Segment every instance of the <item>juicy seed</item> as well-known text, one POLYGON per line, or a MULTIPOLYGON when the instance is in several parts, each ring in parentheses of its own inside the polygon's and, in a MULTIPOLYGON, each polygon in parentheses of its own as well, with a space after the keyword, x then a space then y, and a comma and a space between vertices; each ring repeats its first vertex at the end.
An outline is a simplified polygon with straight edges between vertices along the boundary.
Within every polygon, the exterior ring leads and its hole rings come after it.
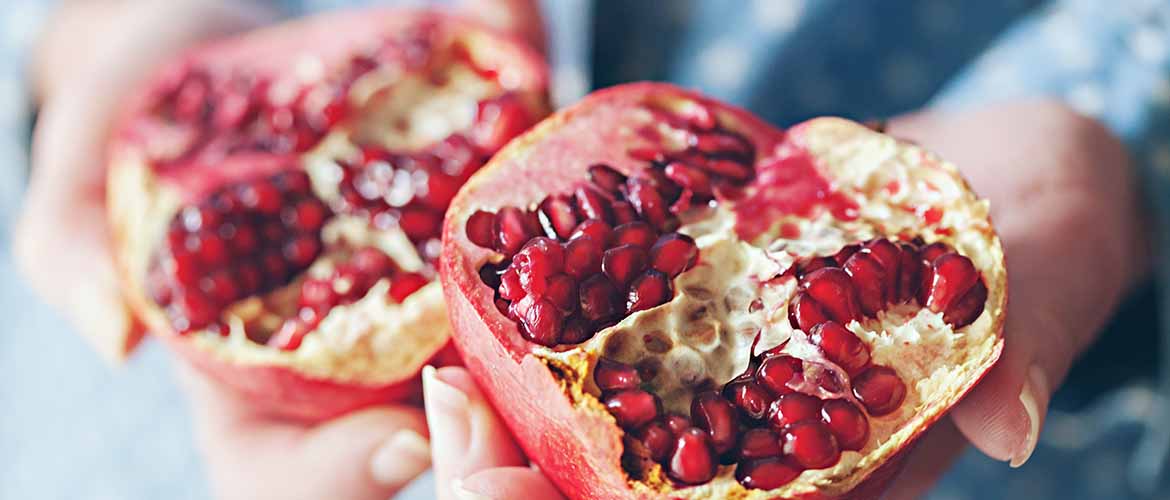
POLYGON ((561 334, 560 342, 563 344, 578 344, 586 341, 593 337, 596 332, 586 320, 578 316, 572 316, 566 322, 563 330, 561 334))
POLYGON ((518 271, 513 267, 508 267, 500 277, 501 281, 498 290, 499 295, 503 298, 513 302, 519 300, 526 294, 521 284, 518 271))
POLYGON ((548 278, 545 296, 567 314, 572 314, 576 309, 578 305, 577 284, 572 278, 564 274, 556 274, 548 278))
POLYGON ((579 186, 574 193, 577 208, 581 215, 587 219, 596 219, 609 223, 613 221, 610 205, 605 196, 598 191, 588 186, 579 186))
POLYGON ((900 257, 900 272, 898 284, 897 302, 902 303, 907 302, 915 299, 920 285, 922 268, 921 256, 916 248, 908 244, 904 243, 900 245, 901 252, 900 257))
POLYGON ((821 417, 830 431, 835 437, 842 450, 861 450, 866 443, 869 435, 869 422, 863 412, 853 404, 843 399, 833 399, 825 402, 822 411, 821 417))
POLYGON ((540 221, 546 235, 552 238, 569 239, 578 222, 572 203, 565 196, 550 196, 541 203, 539 214, 540 221))
POLYGON ((881 263, 869 251, 862 251, 854 254, 846 261, 843 267, 852 279, 862 311, 866 316, 874 317, 885 308, 886 302, 887 279, 887 274, 881 263))
POLYGON ((863 245, 863 249, 874 256, 885 272, 885 280, 884 295, 888 303, 899 303, 900 286, 902 270, 902 251, 898 246, 889 240, 883 238, 879 238, 863 245))
POLYGON ((670 277, 675 277, 694 266, 698 259, 698 247, 690 236, 678 233, 671 233, 661 236, 650 250, 650 257, 651 267, 666 274, 670 277))
MULTIPOLYGON (((538 344, 548 347, 556 346, 559 342, 559 335, 564 317, 560 310, 549 299, 537 299, 521 315, 522 331, 526 339, 538 344)), ((522 300, 516 304, 525 302, 522 300)))
POLYGON ((564 269, 565 273, 577 279, 581 279, 601 272, 602 252, 601 245, 595 242, 593 238, 587 235, 582 235, 572 239, 565 244, 564 255, 564 269))
POLYGON ((779 435, 771 430, 764 428, 755 428, 744 432, 740 438, 738 449, 738 457, 741 459, 755 459, 780 456, 782 452, 781 439, 779 435))
POLYGON ((701 429, 692 426, 678 435, 667 469, 669 477, 681 483, 693 485, 705 483, 714 477, 717 464, 714 449, 708 433, 701 429))
POLYGON ((594 275, 583 282, 578 290, 580 311, 585 319, 594 323, 603 322, 613 318, 619 311, 619 293, 612 283, 602 275, 594 275))
POLYGON ((671 298, 672 288, 668 276, 656 270, 648 270, 630 284, 627 296, 626 309, 627 315, 635 312, 652 308, 665 303, 671 298))
POLYGON ((737 465, 735 475, 737 480, 746 488, 764 490, 770 490, 786 485, 799 476, 802 470, 783 459, 772 457, 762 459, 742 461, 737 465))
POLYGON ((650 458, 657 462, 660 462, 668 458, 673 448, 676 437, 663 423, 655 421, 648 424, 637 432, 637 437, 650 454, 650 458))
POLYGON ((654 227, 663 231, 672 229, 667 202, 663 200, 662 195, 648 182, 641 178, 632 178, 627 182, 628 190, 627 197, 636 211, 654 227))
POLYGON ((623 287, 646 268, 647 262, 647 256, 644 250, 636 246, 627 244, 608 249, 603 255, 602 264, 602 271, 616 284, 623 287))
POLYGON ((642 381, 637 371, 634 367, 604 358, 601 358, 595 367, 594 372, 594 381, 603 392, 617 391, 638 388, 642 381))
POLYGON ((851 377, 863 370, 869 363, 870 359, 869 349, 855 334, 836 323, 831 321, 822 323, 813 328, 810 334, 810 341, 821 348, 827 358, 842 367, 851 377))
POLYGON ((691 410, 691 417, 697 427, 704 429, 710 434, 712 443, 717 454, 724 454, 733 449, 737 443, 738 427, 737 409, 730 403, 716 392, 706 392, 698 394, 692 401, 691 410))
POLYGON ((821 400, 806 394, 794 392, 780 396, 773 402, 769 409, 768 420, 773 429, 780 431, 796 423, 816 420, 820 418, 821 400))
POLYGON ((603 246, 608 242, 613 229, 609 224, 603 221, 595 219, 588 219, 579 224, 570 237, 571 240, 586 236, 591 237, 595 244, 603 246))
POLYGON ((496 214, 495 223, 495 238, 496 250, 509 257, 514 255, 531 239, 536 235, 535 229, 531 227, 530 221, 524 212, 514 207, 505 207, 496 214))
POLYGON ((944 321, 950 324, 955 328, 960 328, 968 325, 974 322, 981 314, 984 308, 988 295, 988 291, 982 280, 978 280, 975 284, 965 295, 948 308, 945 312, 943 317, 944 321))
POLYGON ((422 275, 417 273, 401 273, 393 277, 391 281, 388 293, 389 298, 396 303, 402 303, 409 296, 429 283, 428 279, 422 275))
POLYGON ((604 164, 596 164, 589 167, 588 172, 588 176, 591 182, 603 190, 612 193, 617 193, 623 184, 625 184, 627 177, 619 172, 611 166, 604 164))
POLYGON ((829 467, 837 463, 840 458, 840 450, 835 438, 825 425, 818 421, 807 421, 792 425, 784 431, 784 443, 783 447, 785 455, 806 469, 820 469, 829 467))
POLYGON ((653 420, 661 413, 661 403, 656 395, 639 389, 630 389, 615 393, 605 398, 604 403, 608 410, 615 418, 619 426, 627 430, 631 430, 639 428, 653 420))
POLYGON ((666 426, 676 437, 682 435, 682 433, 693 426, 690 420, 685 416, 674 414, 668 414, 663 419, 666 426))
POLYGON ((649 252, 658 239, 658 233, 647 223, 640 221, 635 221, 617 226, 612 232, 610 246, 615 247, 623 245, 632 245, 649 252))
POLYGON ((689 166, 681 162, 672 162, 665 167, 664 172, 668 178, 693 194, 704 197, 709 197, 713 194, 711 184, 710 177, 703 171, 689 166))
POLYGON ((904 400, 906 393, 906 386, 893 369, 882 366, 872 366, 853 379, 853 392, 855 396, 865 407, 869 414, 876 416, 881 416, 889 414, 898 408, 904 400))
POLYGON ((809 273, 802 281, 803 288, 827 314, 829 318, 842 324, 846 324, 859 317, 859 310, 856 290, 849 275, 844 271, 838 268, 823 268, 809 273))
POLYGON ((495 224, 495 215, 489 212, 479 210, 470 216, 466 224, 466 233, 469 240, 478 246, 485 248, 493 248, 494 244, 495 224))
POLYGON ((803 373, 803 362, 799 359, 785 355, 779 355, 766 358, 757 369, 756 378, 757 382, 773 394, 777 396, 790 393, 794 391, 788 385, 797 375, 803 373))
POLYGON ((972 288, 979 279, 978 272, 969 258, 955 253, 949 253, 936 258, 932 264, 930 288, 924 306, 935 312, 942 312, 946 310, 972 288))
POLYGON ((816 301, 804 291, 797 293, 795 297, 790 301, 788 315, 790 324, 793 328, 808 332, 812 330, 815 326, 829 320, 828 316, 816 301))
POLYGON ((749 380, 729 383, 724 389, 723 393, 732 403, 736 405, 745 417, 756 420, 764 418, 773 399, 770 393, 760 385, 749 380))

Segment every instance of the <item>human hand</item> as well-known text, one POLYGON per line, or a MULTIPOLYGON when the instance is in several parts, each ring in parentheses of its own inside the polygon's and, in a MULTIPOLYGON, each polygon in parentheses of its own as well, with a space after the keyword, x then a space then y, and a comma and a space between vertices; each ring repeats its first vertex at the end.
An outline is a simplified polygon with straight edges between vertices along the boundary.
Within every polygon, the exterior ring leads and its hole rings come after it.
POLYGON ((991 201, 991 215, 1003 243, 1008 270, 1008 315, 1004 331, 1006 345, 998 365, 921 441, 889 496, 893 498, 914 498, 926 490, 949 466, 968 441, 990 457, 1021 466, 1034 450, 1052 392, 1061 383, 1073 361, 1094 339, 1128 289, 1141 279, 1146 268, 1146 243, 1131 168, 1123 146, 1100 124, 1050 100, 1002 104, 978 110, 955 112, 924 112, 892 120, 888 132, 895 136, 913 140, 959 166, 977 193, 991 201))

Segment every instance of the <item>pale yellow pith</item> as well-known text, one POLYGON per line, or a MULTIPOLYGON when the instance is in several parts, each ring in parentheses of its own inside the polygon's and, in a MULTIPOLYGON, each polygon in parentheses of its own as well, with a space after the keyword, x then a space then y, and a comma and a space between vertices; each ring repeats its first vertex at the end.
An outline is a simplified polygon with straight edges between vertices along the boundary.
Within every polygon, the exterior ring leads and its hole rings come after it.
MULTIPOLYGON (((968 190, 954 166, 917 147, 893 139, 846 120, 828 118, 811 121, 801 132, 804 144, 835 188, 855 199, 861 208, 858 220, 843 222, 825 213, 810 220, 794 217, 784 220, 800 227, 800 237, 782 240, 777 229, 745 243, 734 233, 734 213, 723 205, 693 221, 685 221, 681 232, 694 236, 700 248, 701 263, 675 280, 676 295, 670 303, 632 315, 583 344, 563 351, 536 347, 536 355, 577 375, 565 391, 577 407, 600 410, 591 370, 599 356, 657 370, 657 376, 645 381, 662 398, 667 411, 688 415, 694 387, 709 378, 719 386, 746 369, 754 336, 762 335, 758 351, 776 346, 796 334, 787 320, 787 304, 797 289, 793 279, 767 281, 789 267, 796 258, 832 254, 851 243, 906 233, 947 243, 974 261, 990 291, 983 314, 972 324, 955 331, 936 314, 915 305, 896 306, 874 318, 846 325, 870 346, 874 363, 894 368, 909 387, 905 402, 892 414, 871 419, 870 440, 860 452, 847 451, 833 468, 806 471, 790 484, 773 491, 746 490, 734 479, 734 466, 723 466, 715 480, 702 485, 677 490, 656 465, 644 478, 630 480, 631 487, 640 492, 690 498, 767 498, 795 496, 815 491, 828 496, 850 490, 956 401, 994 360, 1000 341, 1006 279, 1001 245, 988 219, 988 204, 968 190), (930 206, 944 211, 940 224, 924 228, 920 212, 930 206), (895 180, 900 189, 888 189, 895 180)), ((792 341, 786 349, 800 351, 806 359, 820 356, 806 344, 792 341)))
MULTIPOLYGON (((285 351, 256 343, 245 334, 245 323, 270 332, 294 312, 301 279, 261 297, 250 297, 230 306, 223 315, 231 333, 225 337, 210 331, 189 332, 183 338, 219 360, 237 364, 287 367, 312 378, 325 378, 342 383, 352 381, 373 385, 397 380, 414 372, 448 341, 450 333, 440 286, 436 279, 397 305, 387 298, 388 281, 383 279, 356 302, 334 307, 295 351, 285 351)), ((425 147, 456 131, 467 130, 474 121, 477 102, 505 91, 499 82, 484 79, 465 63, 453 62, 443 68, 444 76, 438 80, 391 66, 379 68, 356 81, 350 94, 351 104, 362 109, 357 120, 334 130, 300 160, 312 180, 315 193, 329 204, 340 198, 336 186, 341 176, 340 160, 353 159, 360 153, 355 144, 379 144, 391 150, 408 151, 425 147)), ((143 322, 155 332, 172 332, 166 313, 147 298, 144 285, 151 257, 183 202, 175 188, 156 176, 142 153, 130 147, 113 152, 110 173, 110 214, 115 223, 114 238, 128 296, 143 322)), ((424 263, 414 246, 398 228, 376 229, 359 217, 337 216, 322 231, 325 250, 304 275, 326 277, 336 262, 357 246, 377 246, 406 271, 419 271, 424 263)))

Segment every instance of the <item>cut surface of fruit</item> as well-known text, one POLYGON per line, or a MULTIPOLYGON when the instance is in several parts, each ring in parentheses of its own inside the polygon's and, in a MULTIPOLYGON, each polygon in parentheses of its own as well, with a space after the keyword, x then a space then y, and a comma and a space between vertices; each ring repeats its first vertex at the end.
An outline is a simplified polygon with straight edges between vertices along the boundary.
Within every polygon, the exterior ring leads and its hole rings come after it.
POLYGON ((554 115, 506 147, 462 188, 446 218, 441 276, 451 312, 456 346, 529 455, 572 498, 835 498, 878 492, 916 438, 962 397, 999 358, 1006 291, 1002 248, 988 217, 988 204, 972 193, 954 166, 926 151, 840 118, 817 118, 780 132, 743 111, 669 85, 642 83, 606 89, 554 115))
POLYGON ((436 278, 443 214, 460 187, 492 154, 547 113, 545 69, 537 55, 521 43, 473 23, 431 11, 369 10, 327 14, 265 29, 184 52, 160 69, 128 107, 110 148, 109 193, 116 256, 128 298, 143 322, 207 372, 243 392, 262 409, 285 416, 318 419, 370 404, 413 395, 418 387, 414 376, 423 364, 443 351, 449 337, 441 291, 436 278))

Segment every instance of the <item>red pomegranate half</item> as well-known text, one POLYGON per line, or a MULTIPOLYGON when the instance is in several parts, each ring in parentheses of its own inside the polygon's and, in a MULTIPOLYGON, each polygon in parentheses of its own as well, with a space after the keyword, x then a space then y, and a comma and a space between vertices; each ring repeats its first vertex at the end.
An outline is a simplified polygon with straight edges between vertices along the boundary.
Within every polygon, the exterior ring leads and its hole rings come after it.
POLYGON ((111 144, 108 182, 113 243, 126 294, 141 321, 201 369, 242 392, 262 410, 287 417, 321 419, 359 407, 416 394, 418 370, 449 344, 449 329, 437 274, 442 217, 455 192, 494 152, 547 113, 545 68, 539 56, 522 43, 473 23, 429 11, 371 10, 328 14, 265 29, 185 52, 166 64, 133 99, 111 144))
POLYGON ((638 83, 600 91, 549 118, 505 148, 461 189, 446 217, 441 275, 459 352, 531 458, 572 498, 875 498, 916 438, 961 398, 997 360, 1002 346, 1006 275, 1001 246, 988 217, 988 204, 970 190, 954 166, 924 150, 840 118, 817 118, 781 132, 746 112, 666 84, 638 83))

